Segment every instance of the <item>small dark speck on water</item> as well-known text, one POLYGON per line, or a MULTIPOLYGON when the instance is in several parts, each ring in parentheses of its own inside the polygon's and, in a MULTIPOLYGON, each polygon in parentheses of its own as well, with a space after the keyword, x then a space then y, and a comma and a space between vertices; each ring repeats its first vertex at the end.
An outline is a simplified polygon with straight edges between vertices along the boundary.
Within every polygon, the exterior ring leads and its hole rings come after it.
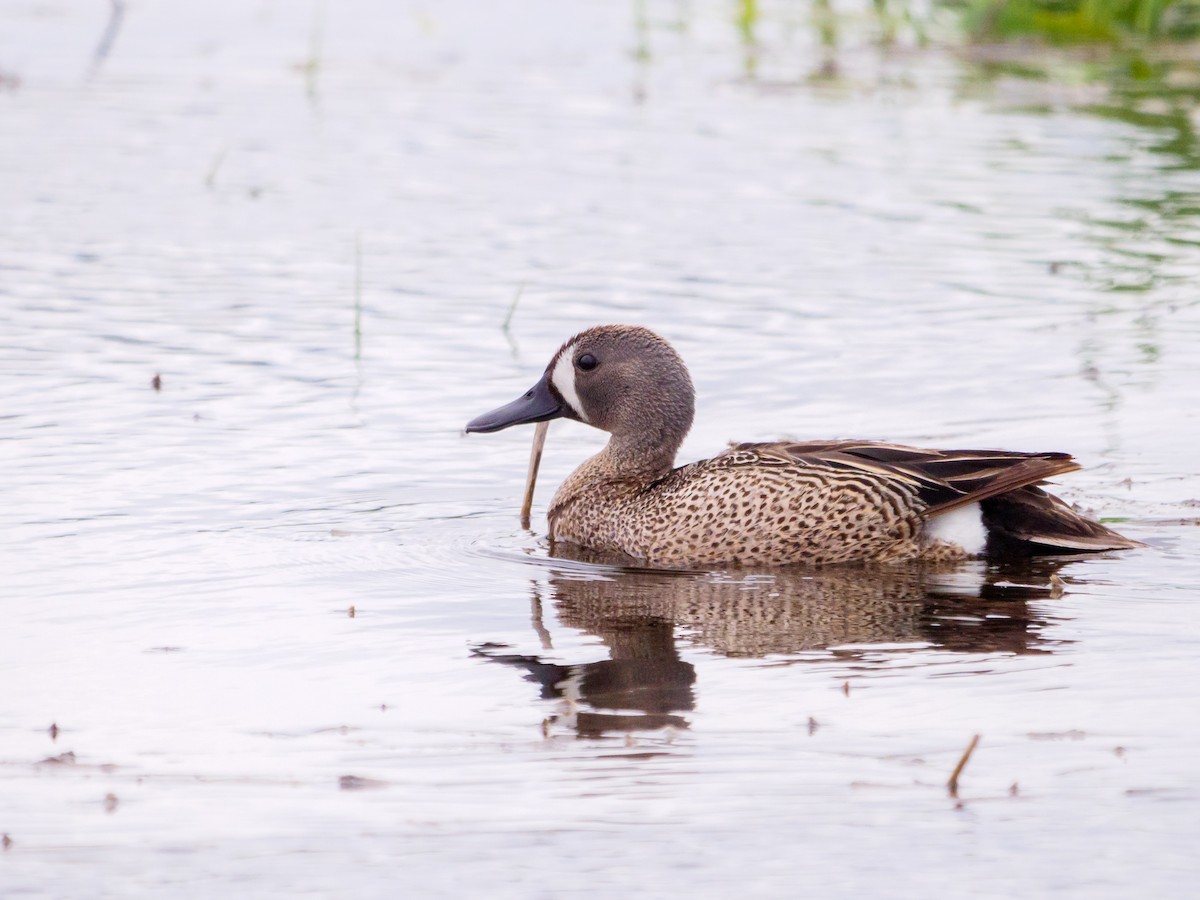
POLYGON ((1170 795, 1175 792, 1170 788, 1158 788, 1153 787, 1149 788, 1132 788, 1128 789, 1124 792, 1125 796, 1133 797, 1142 796, 1155 796, 1170 795))
POLYGON ((119 799, 114 793, 107 793, 104 799, 104 806, 106 814, 111 814, 116 811, 119 804, 119 799))
POLYGON ((350 618, 356 618, 356 609, 354 605, 348 607, 347 613, 350 618))
POLYGON ((157 373, 152 377, 151 384, 153 390, 157 391, 161 391, 162 387, 162 381, 161 374, 157 373))
POLYGON ((845 696, 849 696, 851 691, 849 682, 848 680, 843 683, 842 691, 845 696))
POLYGON ((1057 274, 1061 271, 1062 267, 1062 263, 1058 261, 1051 261, 1048 266, 1049 273, 1053 275, 1057 274))
POLYGON ((372 788, 380 788, 386 786, 386 782, 380 780, 361 777, 353 775, 344 775, 339 778, 339 789, 344 790, 360 790, 372 788))
POLYGON ((73 751, 67 751, 57 756, 48 757, 37 763, 40 765, 73 765, 77 761, 73 751))
POLYGON ((1009 788, 1008 792, 1010 797, 1015 797, 1019 796, 1019 784, 1015 781, 1009 788))
POLYGON ((807 731, 810 736, 814 735, 820 726, 817 720, 813 717, 809 717, 807 723, 807 731))
POLYGON ((56 723, 52 723, 47 730, 50 736, 52 741, 56 741, 59 731, 59 729, 56 723))
POLYGON ((1071 730, 1060 732, 1036 732, 1026 733, 1031 740, 1069 740, 1076 741, 1084 739, 1087 735, 1084 731, 1072 729, 1071 730))
POLYGON ((6 832, 0 839, 0 845, 5 851, 9 850, 13 843, 11 838, 6 832))

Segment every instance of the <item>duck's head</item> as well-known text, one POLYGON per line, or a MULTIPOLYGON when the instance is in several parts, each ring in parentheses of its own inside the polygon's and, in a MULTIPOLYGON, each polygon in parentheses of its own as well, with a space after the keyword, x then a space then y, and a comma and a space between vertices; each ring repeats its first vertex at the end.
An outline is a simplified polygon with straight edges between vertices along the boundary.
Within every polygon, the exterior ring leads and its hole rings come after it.
POLYGON ((653 445, 669 444, 672 454, 690 428, 694 411, 694 386, 680 356, 664 339, 644 327, 628 325, 603 325, 588 329, 567 340, 549 362, 540 380, 528 391, 513 402, 473 419, 466 427, 467 433, 496 431, 519 424, 540 422, 562 417, 580 421, 612 434, 619 441, 653 445))

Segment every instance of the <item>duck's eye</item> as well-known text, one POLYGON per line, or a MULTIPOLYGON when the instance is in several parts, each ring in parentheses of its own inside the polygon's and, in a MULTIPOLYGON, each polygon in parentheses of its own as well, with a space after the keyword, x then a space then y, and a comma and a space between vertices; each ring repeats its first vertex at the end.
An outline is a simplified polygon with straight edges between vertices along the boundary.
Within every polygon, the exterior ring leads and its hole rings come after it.
POLYGON ((576 363, 579 368, 584 371, 589 371, 595 368, 598 364, 598 360, 591 354, 585 353, 578 358, 576 363))

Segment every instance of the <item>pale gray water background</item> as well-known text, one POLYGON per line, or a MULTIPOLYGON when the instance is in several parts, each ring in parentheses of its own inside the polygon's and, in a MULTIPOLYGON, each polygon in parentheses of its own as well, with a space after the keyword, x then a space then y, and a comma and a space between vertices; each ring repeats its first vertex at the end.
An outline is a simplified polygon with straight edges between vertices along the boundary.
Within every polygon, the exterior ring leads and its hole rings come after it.
POLYGON ((131 2, 111 53, 88 78, 108 4, 5 0, 0 18, 0 98, 0 674, 0 897, 502 896, 1193 896, 1200 833, 1199 518, 1200 171, 1161 128, 1094 113, 1105 89, 990 79, 944 52, 847 48, 837 80, 809 79, 821 66, 802 13, 775 10, 752 79, 725 3, 131 2), (651 576, 547 558, 543 504, 601 436, 571 422, 552 426, 531 535, 515 521, 531 431, 462 438, 464 422, 526 389, 565 336, 604 320, 646 323, 672 339, 690 365, 699 391, 697 423, 680 461, 714 453, 728 440, 860 436, 935 445, 1071 450, 1086 464, 1060 491, 1151 546, 1065 564, 1061 597, 1043 567, 1012 573, 976 565, 948 573, 651 576), (973 733, 983 735, 955 801, 943 784, 973 733), (509 336, 500 327, 521 284, 509 336))

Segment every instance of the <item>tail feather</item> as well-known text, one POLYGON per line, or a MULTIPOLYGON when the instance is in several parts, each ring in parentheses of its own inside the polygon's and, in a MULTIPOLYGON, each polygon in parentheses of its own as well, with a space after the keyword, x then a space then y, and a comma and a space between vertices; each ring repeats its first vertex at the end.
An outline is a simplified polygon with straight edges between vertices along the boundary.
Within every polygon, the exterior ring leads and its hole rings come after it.
POLYGON ((923 516, 928 519, 967 505, 1014 492, 1039 483, 1048 478, 1080 469, 1080 465, 1066 454, 1053 456, 1032 456, 999 469, 987 471, 985 477, 978 480, 963 493, 927 508, 923 516))
POLYGON ((1123 536, 1103 525, 1072 510, 1066 503, 1035 486, 1027 486, 981 503, 984 524, 992 535, 1004 542, 1022 545, 1031 550, 1037 547, 1079 551, 1099 551, 1137 548, 1145 545, 1140 542, 1123 536))

